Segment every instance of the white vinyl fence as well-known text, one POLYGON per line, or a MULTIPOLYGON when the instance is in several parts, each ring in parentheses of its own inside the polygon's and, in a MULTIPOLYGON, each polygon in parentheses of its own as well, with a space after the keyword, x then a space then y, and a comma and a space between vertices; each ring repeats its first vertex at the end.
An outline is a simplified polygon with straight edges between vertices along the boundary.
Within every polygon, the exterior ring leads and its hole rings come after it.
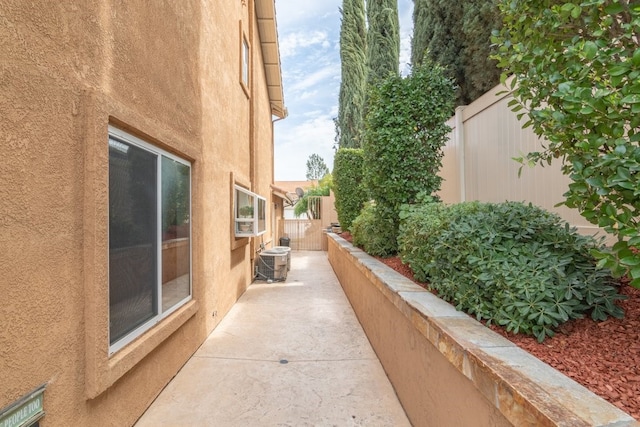
POLYGON ((595 234, 600 230, 580 216, 578 211, 564 207, 554 206, 564 200, 562 195, 568 189, 569 179, 561 173, 559 160, 550 166, 523 167, 521 177, 517 177, 520 165, 513 158, 522 156, 529 152, 541 150, 545 141, 538 138, 530 128, 522 129, 525 117, 521 123, 507 105, 512 98, 504 86, 499 85, 468 106, 457 108, 455 116, 448 121, 448 125, 453 129, 444 151, 443 166, 440 173, 444 181, 439 195, 445 203, 451 203, 476 200, 486 202, 525 201, 557 213, 570 224, 584 234, 595 234))

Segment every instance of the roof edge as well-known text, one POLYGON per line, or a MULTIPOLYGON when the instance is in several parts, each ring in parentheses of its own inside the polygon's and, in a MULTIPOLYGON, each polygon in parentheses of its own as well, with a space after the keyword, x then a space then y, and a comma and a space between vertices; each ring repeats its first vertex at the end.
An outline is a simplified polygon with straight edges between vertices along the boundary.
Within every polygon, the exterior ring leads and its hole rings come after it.
POLYGON ((284 104, 284 100, 279 46, 275 5, 275 0, 255 0, 255 11, 258 22, 258 28, 265 71, 271 106, 271 113, 281 119, 285 118, 288 113, 284 104), (277 73, 271 72, 266 68, 272 68, 277 66, 277 73), (272 48, 275 43, 275 50, 272 48))

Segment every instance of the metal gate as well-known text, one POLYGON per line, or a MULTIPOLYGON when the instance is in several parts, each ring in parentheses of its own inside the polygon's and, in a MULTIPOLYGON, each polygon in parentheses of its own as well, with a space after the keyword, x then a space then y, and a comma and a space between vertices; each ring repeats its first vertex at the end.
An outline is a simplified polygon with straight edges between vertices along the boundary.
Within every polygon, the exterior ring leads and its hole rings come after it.
POLYGON ((284 225, 283 229, 284 235, 290 239, 290 245, 293 250, 325 250, 323 243, 324 231, 320 220, 296 219, 287 219, 283 221, 284 225))
POLYGON ((333 201, 329 197, 311 196, 306 199, 306 218, 288 219, 285 214, 285 219, 279 220, 278 229, 278 235, 288 237, 290 247, 294 250, 327 250, 327 238, 325 231, 331 220, 331 215, 327 213, 328 208, 333 208, 333 201))

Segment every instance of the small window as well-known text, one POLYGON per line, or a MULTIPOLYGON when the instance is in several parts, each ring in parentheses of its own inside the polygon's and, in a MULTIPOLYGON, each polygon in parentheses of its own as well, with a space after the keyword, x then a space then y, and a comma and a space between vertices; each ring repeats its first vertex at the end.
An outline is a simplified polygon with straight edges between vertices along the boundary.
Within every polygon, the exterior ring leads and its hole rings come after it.
POLYGON ((248 89, 249 87, 249 74, 250 54, 249 45, 246 39, 243 34, 242 39, 242 50, 241 54, 242 58, 241 71, 241 80, 244 86, 248 89))
POLYGON ((266 233, 266 199, 258 196, 257 201, 257 211, 258 213, 257 218, 258 234, 266 233))
POLYGON ((120 130, 109 126, 109 326, 110 352, 115 352, 150 328, 179 307, 191 299, 191 163, 120 130))
POLYGON ((234 206, 235 228, 235 233, 236 237, 248 237, 261 235, 266 232, 266 199, 255 194, 239 186, 235 186, 234 206))

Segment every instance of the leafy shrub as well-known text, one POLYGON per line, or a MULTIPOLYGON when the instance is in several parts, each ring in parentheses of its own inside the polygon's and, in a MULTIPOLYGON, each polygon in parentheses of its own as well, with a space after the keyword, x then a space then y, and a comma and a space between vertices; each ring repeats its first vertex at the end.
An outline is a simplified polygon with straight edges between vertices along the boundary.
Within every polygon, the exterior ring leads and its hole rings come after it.
POLYGON ((450 221, 454 218, 471 214, 477 211, 481 206, 479 202, 469 202, 452 205, 444 205, 434 198, 429 196, 419 198, 419 202, 411 205, 407 204, 403 206, 400 212, 400 225, 398 239, 398 250, 403 263, 410 265, 416 280, 426 283, 429 279, 426 267, 429 263, 423 261, 428 260, 433 256, 432 247, 444 229, 448 228, 450 221))
POLYGON ((364 149, 365 183, 373 199, 379 204, 387 205, 397 210, 404 203, 413 203, 418 193, 425 192, 431 194, 439 189, 442 180, 437 174, 441 166, 442 148, 447 140, 450 129, 445 123, 453 111, 454 87, 452 82, 445 77, 442 67, 427 61, 424 65, 413 69, 411 75, 406 77, 390 76, 371 91, 365 124, 364 149))
POLYGON ((573 181, 565 195, 565 206, 578 209, 584 218, 620 238, 620 242, 609 250, 594 252, 596 257, 617 276, 627 273, 632 277, 632 285, 640 288, 640 253, 631 249, 640 247, 640 106, 640 50, 638 44, 640 29, 640 5, 637 1, 621 0, 591 0, 582 2, 499 0, 498 4, 503 17, 502 29, 494 32, 493 42, 500 47, 495 57, 505 72, 514 76, 511 87, 515 98, 510 104, 519 116, 528 115, 526 125, 549 141, 541 152, 530 153, 520 160, 524 163, 550 163, 553 158, 562 158, 562 171, 573 181))
POLYGON ((388 213, 381 212, 381 208, 373 203, 366 203, 359 216, 352 222, 351 231, 353 238, 353 244, 363 248, 369 255, 386 257, 392 255, 396 252, 396 233, 394 223, 388 220, 388 213))
POLYGON ((419 280, 427 280, 440 297, 455 304, 457 308, 484 320, 505 326, 508 331, 532 334, 540 341, 554 334, 553 329, 570 319, 580 318, 588 312, 594 320, 605 320, 607 316, 622 317, 624 311, 614 302, 624 297, 619 295, 608 270, 597 268, 595 259, 588 252, 599 245, 595 239, 580 235, 556 215, 534 206, 513 202, 494 204, 473 202, 449 206, 427 204, 403 209, 402 235, 398 238, 402 261, 410 264, 419 280))
MULTIPOLYGON (((415 67, 408 77, 391 76, 370 91, 363 143, 364 155, 364 182, 369 195, 376 203, 380 212, 389 215, 383 220, 392 222, 394 236, 397 237, 399 208, 405 203, 414 203, 419 192, 433 193, 439 189, 442 179, 437 175, 441 166, 442 148, 447 140, 450 129, 445 122, 453 111, 454 85, 444 74, 443 68, 426 60, 424 65, 415 67)), ((395 244, 396 237, 390 241, 395 244)))
POLYGON ((335 153, 333 174, 335 198, 335 205, 339 221, 342 228, 346 230, 350 229, 353 220, 359 215, 364 203, 367 199, 366 192, 362 183, 363 169, 363 149, 341 148, 335 153))

